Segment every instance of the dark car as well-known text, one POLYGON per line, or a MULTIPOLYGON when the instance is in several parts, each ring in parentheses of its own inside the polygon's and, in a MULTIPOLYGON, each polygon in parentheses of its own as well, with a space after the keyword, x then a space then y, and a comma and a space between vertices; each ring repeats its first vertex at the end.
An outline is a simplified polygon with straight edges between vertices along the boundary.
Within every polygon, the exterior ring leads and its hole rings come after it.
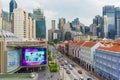
POLYGON ((72 65, 71 63, 72 67, 75 67, 77 65, 73 63, 72 65))
POLYGON ((92 80, 92 78, 87 78, 87 80, 92 80))
POLYGON ((77 71, 79 72, 77 73, 82 74, 82 71, 80 70, 77 71))
POLYGON ((68 70, 66 70, 66 73, 68 74, 72 73, 68 70))
POLYGON ((79 80, 75 78, 74 78, 74 80, 79 80))

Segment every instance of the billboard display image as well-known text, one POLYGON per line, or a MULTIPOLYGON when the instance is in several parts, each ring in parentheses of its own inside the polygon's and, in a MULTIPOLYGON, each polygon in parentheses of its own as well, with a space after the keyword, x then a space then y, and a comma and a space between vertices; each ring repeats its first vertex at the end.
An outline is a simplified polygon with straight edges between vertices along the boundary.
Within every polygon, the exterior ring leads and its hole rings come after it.
POLYGON ((23 56, 22 54, 22 60, 23 66, 33 66, 38 65, 36 66, 41 65, 43 65, 47 63, 46 54, 46 48, 24 48, 22 51, 23 56))
POLYGON ((15 50, 11 51, 8 51, 7 54, 7 72, 10 72, 16 69, 20 66, 20 50, 15 50))

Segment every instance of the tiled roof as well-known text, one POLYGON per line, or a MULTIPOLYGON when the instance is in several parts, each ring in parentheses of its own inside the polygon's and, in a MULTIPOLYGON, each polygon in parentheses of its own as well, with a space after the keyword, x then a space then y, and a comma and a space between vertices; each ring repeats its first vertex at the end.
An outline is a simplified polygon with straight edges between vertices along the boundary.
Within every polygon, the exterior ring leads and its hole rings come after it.
POLYGON ((120 45, 114 45, 112 46, 106 46, 108 47, 104 46, 101 46, 97 49, 104 50, 116 52, 120 52, 120 45))
POLYGON ((81 41, 83 40, 79 41, 76 45, 80 46, 84 44, 82 43, 85 43, 85 41, 81 41))
POLYGON ((82 46, 86 47, 90 47, 89 48, 93 47, 96 43, 97 42, 90 41, 88 42, 87 42, 82 46))

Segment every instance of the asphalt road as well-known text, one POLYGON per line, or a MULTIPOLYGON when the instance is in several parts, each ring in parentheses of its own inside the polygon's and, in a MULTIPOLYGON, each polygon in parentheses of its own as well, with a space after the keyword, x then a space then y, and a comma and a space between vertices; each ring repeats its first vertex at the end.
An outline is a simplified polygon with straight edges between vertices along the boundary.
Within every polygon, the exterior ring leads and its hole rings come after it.
POLYGON ((48 50, 52 50, 51 51, 55 57, 55 59, 58 63, 59 66, 61 66, 61 62, 64 63, 64 61, 68 61, 68 65, 64 65, 68 68, 66 69, 64 69, 64 66, 62 70, 60 70, 60 74, 62 79, 65 80, 71 80, 78 79, 79 80, 80 77, 83 77, 84 79, 85 80, 88 78, 92 78, 92 80, 99 80, 90 74, 90 73, 83 69, 78 65, 67 57, 63 55, 59 52, 52 46, 47 47, 50 49, 48 50), (73 67, 73 70, 70 70, 68 66, 70 64, 74 64, 72 63, 76 64, 76 67, 73 67), (67 70, 68 70, 72 73, 71 74, 67 74, 66 71, 67 70), (78 71, 79 70, 83 71, 82 72, 82 74, 79 74, 78 71), (60 56, 64 56, 60 58, 59 59, 60 56), (63 59, 63 61, 60 60, 63 59))

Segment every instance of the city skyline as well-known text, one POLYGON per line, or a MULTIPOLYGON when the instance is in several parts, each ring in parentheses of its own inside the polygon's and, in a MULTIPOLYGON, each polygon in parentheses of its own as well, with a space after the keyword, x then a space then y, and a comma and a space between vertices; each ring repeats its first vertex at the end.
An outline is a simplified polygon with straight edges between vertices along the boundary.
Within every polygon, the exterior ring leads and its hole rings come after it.
MULTIPOLYGON (((56 0, 52 0, 52 2, 51 2, 48 0, 40 0, 42 1, 36 0, 37 1, 31 0, 32 1, 25 0, 24 2, 19 0, 16 0, 17 4, 18 2, 18 7, 19 7, 27 11, 28 12, 32 12, 33 9, 38 8, 42 8, 44 10, 45 18, 46 16, 47 29, 50 29, 51 27, 51 20, 55 19, 57 21, 56 23, 58 24, 58 19, 62 17, 66 18, 67 20, 65 21, 71 21, 75 18, 78 17, 80 20, 80 22, 88 26, 89 25, 92 23, 92 19, 93 19, 95 15, 102 15, 102 7, 106 5, 114 5, 119 7, 120 6, 119 3, 120 1, 118 0, 110 0, 112 1, 106 0, 107 1, 102 0, 98 1, 99 0, 91 0, 93 1, 87 0, 83 0, 85 1, 79 0, 64 0, 66 1, 62 0, 60 1, 56 0), (25 3, 27 3, 26 5, 22 5, 25 3), (90 5, 90 9, 89 7, 90 5)), ((2 7, 5 11, 9 11, 9 4, 10 0, 1 0, 2 2, 2 7)))

